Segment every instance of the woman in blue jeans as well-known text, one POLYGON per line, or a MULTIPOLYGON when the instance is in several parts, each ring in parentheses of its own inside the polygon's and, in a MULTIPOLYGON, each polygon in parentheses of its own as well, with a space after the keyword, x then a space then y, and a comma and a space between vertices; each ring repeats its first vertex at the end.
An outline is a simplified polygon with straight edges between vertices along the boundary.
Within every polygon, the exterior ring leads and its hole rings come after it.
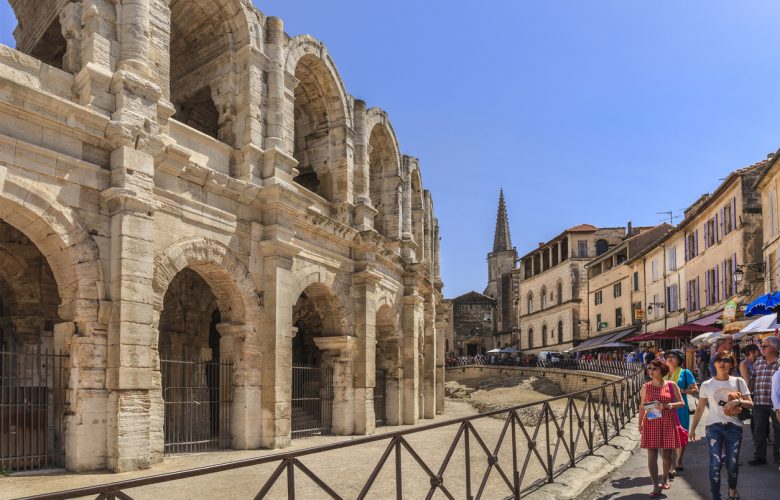
POLYGON ((742 408, 752 408, 753 405, 746 382, 742 378, 729 375, 734 363, 731 352, 723 351, 715 354, 714 364, 716 372, 715 376, 702 384, 699 391, 700 398, 693 420, 689 436, 690 441, 696 440, 696 429, 705 407, 709 408, 706 424, 706 436, 709 453, 709 466, 711 499, 720 500, 721 478, 721 471, 724 459, 727 471, 729 500, 739 499, 737 488, 739 453, 742 439, 743 425, 737 416, 742 408))

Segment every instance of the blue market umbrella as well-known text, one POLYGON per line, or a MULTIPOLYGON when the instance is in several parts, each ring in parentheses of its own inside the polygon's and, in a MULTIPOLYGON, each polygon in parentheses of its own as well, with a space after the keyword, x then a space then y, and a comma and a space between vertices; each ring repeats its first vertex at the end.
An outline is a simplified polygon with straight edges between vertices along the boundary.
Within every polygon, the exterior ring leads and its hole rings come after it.
POLYGON ((747 317, 770 314, 776 312, 780 306, 780 292, 773 292, 766 294, 759 297, 749 304, 747 306, 745 310, 745 316, 747 317))

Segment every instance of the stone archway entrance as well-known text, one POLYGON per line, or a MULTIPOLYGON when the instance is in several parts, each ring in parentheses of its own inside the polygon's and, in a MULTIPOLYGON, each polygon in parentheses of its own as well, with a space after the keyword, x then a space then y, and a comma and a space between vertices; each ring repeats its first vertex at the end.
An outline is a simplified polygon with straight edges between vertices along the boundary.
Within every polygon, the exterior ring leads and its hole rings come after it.
POLYGON ((164 455, 200 452, 231 448, 232 363, 220 359, 220 336, 217 327, 221 322, 221 315, 215 295, 202 277, 196 272, 188 268, 179 272, 171 282, 164 296, 159 326, 159 344, 162 395, 164 406, 164 455))
POLYGON ((21 232, 4 221, 0 221, 0 469, 19 471, 65 466, 65 450, 63 424, 66 404, 67 370, 68 357, 54 339, 54 325, 61 321, 57 310, 61 302, 56 280, 47 260, 35 244, 21 232))

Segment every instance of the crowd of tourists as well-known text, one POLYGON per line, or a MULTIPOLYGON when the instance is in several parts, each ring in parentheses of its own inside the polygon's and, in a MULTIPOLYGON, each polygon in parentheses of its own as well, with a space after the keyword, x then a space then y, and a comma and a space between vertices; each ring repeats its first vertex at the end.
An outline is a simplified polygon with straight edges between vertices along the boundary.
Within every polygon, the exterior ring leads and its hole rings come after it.
POLYGON ((642 448, 647 450, 649 474, 653 483, 650 499, 660 497, 663 491, 671 488, 671 480, 684 471, 683 457, 686 444, 699 438, 696 429, 707 407, 705 434, 709 458, 709 478, 712 500, 721 499, 721 471, 725 465, 728 498, 732 500, 740 498, 737 486, 744 421, 749 421, 754 443, 753 456, 747 463, 751 466, 761 466, 768 463, 767 449, 771 444, 773 464, 780 465, 780 371, 777 366, 780 353, 780 336, 767 336, 758 344, 750 343, 740 349, 730 335, 723 335, 712 348, 673 349, 668 351, 644 350, 640 360, 646 365, 649 381, 642 387, 639 420, 642 448), (658 464, 659 455, 662 461, 660 471, 658 464))

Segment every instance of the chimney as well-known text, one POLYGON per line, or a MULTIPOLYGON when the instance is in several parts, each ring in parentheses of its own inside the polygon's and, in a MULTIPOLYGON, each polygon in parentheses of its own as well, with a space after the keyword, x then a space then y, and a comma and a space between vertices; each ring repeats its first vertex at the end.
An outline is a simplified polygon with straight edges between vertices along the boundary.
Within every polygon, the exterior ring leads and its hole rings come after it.
POLYGON ((544 245, 545 247, 545 242, 539 242, 538 245, 539 248, 543 247, 544 245))
POLYGON ((626 235, 627 237, 631 237, 633 232, 632 225, 631 221, 628 221, 626 229, 626 235))

